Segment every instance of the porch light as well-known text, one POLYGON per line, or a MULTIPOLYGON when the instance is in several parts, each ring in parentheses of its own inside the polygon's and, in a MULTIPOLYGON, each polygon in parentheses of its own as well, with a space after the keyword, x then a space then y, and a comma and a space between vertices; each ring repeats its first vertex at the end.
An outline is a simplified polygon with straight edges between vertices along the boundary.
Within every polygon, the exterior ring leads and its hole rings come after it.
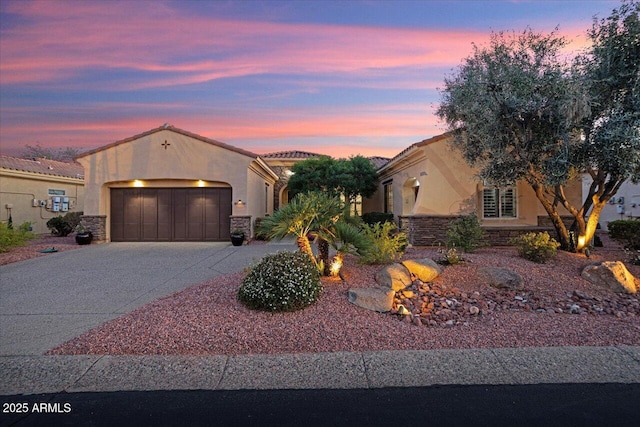
POLYGON ((198 180, 197 182, 197 186, 200 187, 205 187, 205 182, 202 180, 198 180))
POLYGON ((239 198, 237 202, 234 202, 234 205, 238 207, 242 207, 246 204, 240 199, 239 198))
POLYGON ((133 181, 133 186, 136 187, 144 187, 144 185, 143 181, 139 180, 137 180, 137 179, 133 181))

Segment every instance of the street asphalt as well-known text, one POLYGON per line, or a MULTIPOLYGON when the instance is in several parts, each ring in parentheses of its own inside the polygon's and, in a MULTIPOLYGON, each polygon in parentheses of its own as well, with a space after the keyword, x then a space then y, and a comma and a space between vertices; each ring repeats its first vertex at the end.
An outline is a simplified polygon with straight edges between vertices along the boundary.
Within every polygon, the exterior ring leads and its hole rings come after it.
MULTIPOLYGON (((609 402, 612 397, 624 395, 637 406, 640 380, 640 346, 595 347, 500 348, 492 349, 408 351, 226 356, 43 356, 47 350, 99 325, 156 299, 217 276, 239 271, 271 252, 296 248, 290 241, 236 247, 223 243, 109 243, 53 254, 0 267, 0 394, 3 407, 0 425, 51 425, 57 424, 77 425, 81 413, 108 414, 129 404, 139 409, 138 415, 163 408, 173 414, 195 408, 186 403, 263 396, 256 406, 237 409, 238 425, 276 425, 266 413, 260 412, 271 404, 276 412, 283 395, 295 400, 316 399, 330 408, 349 395, 366 407, 386 395, 381 390, 396 390, 397 400, 391 407, 401 414, 416 407, 427 408, 419 399, 431 399, 437 389, 454 399, 462 393, 479 393, 474 403, 491 405, 496 396, 522 396, 539 394, 541 402, 557 393, 576 393, 591 396, 608 393, 602 400, 586 398, 577 406, 560 399, 550 399, 546 409, 566 403, 568 412, 584 414, 587 407, 597 412, 593 420, 606 413, 603 408, 627 415, 625 404, 609 402), (33 403, 61 412, 52 424, 50 418, 34 412, 33 403), (184 401, 172 413, 165 402, 172 393, 184 401), (63 403, 70 404, 73 416, 66 412, 63 403), (15 412, 26 402, 27 413, 15 412), (257 418, 245 418, 252 410, 257 418), (141 408, 137 399, 149 403, 141 408)), ((190 425, 219 425, 194 417, 190 425)), ((93 419, 90 425, 108 425, 107 418, 93 419)), ((153 425, 175 425, 168 416, 153 425)), ((398 422, 422 419, 397 415, 398 422)), ((124 424, 138 425, 135 417, 124 424)), ((445 420, 432 414, 427 420, 445 420)), ((284 419, 279 425, 293 425, 284 419)))

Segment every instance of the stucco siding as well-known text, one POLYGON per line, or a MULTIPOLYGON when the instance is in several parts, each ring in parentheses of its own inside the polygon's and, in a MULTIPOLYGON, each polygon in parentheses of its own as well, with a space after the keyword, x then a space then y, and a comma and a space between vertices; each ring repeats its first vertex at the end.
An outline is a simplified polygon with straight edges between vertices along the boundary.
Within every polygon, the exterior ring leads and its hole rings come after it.
POLYGON ((34 199, 38 201, 46 201, 53 197, 49 194, 49 190, 60 190, 65 191, 63 197, 69 197, 69 212, 79 212, 83 210, 84 190, 82 179, 60 177, 0 169, 0 221, 7 222, 11 212, 13 224, 16 226, 28 221, 32 223, 34 234, 47 234, 51 231, 46 227, 46 223, 50 218, 66 214, 66 212, 55 212, 40 205, 33 207, 34 199), (12 206, 9 210, 6 205, 12 206))

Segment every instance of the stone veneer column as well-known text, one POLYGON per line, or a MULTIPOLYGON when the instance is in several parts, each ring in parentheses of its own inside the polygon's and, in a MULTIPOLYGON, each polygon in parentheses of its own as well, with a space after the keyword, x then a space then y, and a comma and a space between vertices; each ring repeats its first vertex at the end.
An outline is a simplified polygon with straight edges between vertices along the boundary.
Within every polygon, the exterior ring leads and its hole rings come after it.
POLYGON ((251 215, 245 216, 230 216, 230 228, 229 233, 233 232, 234 230, 239 229, 243 230, 245 234, 245 238, 248 242, 251 238, 251 215))
POLYGON ((106 215, 82 215, 80 218, 80 223, 85 229, 93 234, 93 242, 98 243, 107 242, 106 231, 106 215))

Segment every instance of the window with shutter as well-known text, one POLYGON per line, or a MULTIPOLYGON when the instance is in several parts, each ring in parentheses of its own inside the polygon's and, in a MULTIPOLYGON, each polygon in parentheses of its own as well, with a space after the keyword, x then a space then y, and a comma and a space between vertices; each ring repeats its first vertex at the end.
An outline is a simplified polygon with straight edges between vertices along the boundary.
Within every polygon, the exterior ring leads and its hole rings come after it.
POLYGON ((504 187, 502 188, 485 188, 483 191, 483 218, 517 218, 516 200, 516 193, 515 188, 509 187, 504 187))

